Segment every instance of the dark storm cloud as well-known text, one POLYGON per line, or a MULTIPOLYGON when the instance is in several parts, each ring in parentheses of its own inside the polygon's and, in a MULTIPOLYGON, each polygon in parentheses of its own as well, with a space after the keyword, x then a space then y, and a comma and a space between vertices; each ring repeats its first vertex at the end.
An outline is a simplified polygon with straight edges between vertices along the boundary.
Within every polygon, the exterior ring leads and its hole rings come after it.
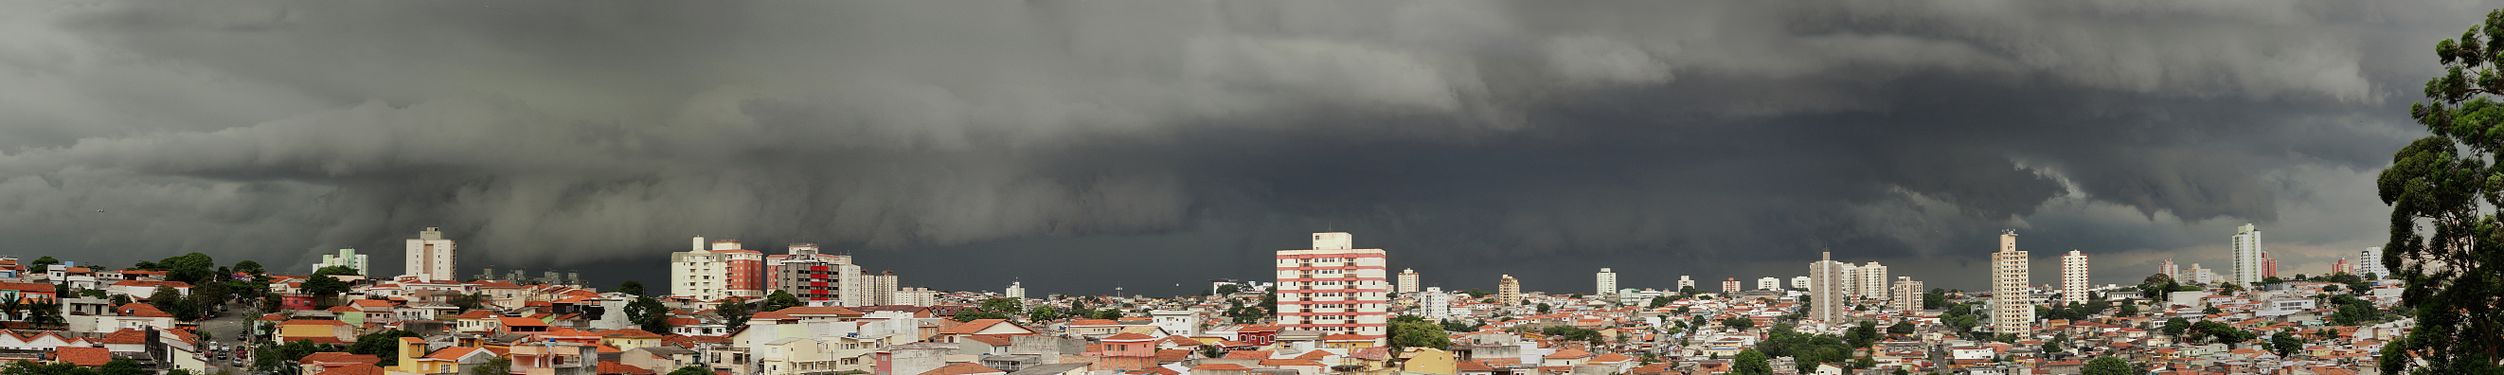
MULTIPOLYGON (((1402 254, 1397 261, 1464 288, 1509 271, 1540 287, 1568 290, 1592 268, 1618 266, 1630 285, 1663 285, 1677 272, 1791 275, 1818 248, 1849 258, 1951 265, 1974 259, 2002 226, 2043 232, 2043 246, 2126 254, 2195 252, 2243 220, 2290 227, 2293 248, 2376 243, 2378 213, 2353 221, 2314 217, 2380 210, 2355 184, 2412 134, 2400 114, 2430 62, 2415 49, 2454 32, 2484 5, 2323 2, 1856 2, 1847 4, 1396 2, 917 2, 545 3, 320 2, 35 4, 0 13, 0 73, 22 80, 0 94, 0 235, 14 253, 111 252, 102 261, 126 262, 192 250, 299 265, 324 248, 360 247, 396 266, 396 240, 423 226, 444 226, 465 243, 464 266, 651 270, 688 235, 839 244, 926 286, 985 289, 1019 276, 1058 290, 1258 274, 1265 251, 1298 246, 1296 233, 1335 227, 1402 254), (949 277, 954 267, 1063 269, 949 277)), ((2097 276, 2129 277, 2138 254, 2097 276)), ((1939 271, 1933 285, 1977 282, 1939 271)))

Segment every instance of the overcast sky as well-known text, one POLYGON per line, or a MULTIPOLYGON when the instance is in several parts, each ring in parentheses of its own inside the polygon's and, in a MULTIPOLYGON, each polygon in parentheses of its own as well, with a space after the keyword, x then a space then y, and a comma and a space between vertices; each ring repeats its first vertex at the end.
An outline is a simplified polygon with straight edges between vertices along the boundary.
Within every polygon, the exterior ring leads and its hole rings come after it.
POLYGON ((2335 258, 2384 241, 2387 210, 2373 195, 2372 178, 2400 145, 2425 133, 2405 115, 2435 65, 2431 46, 2502 4, 2441 1, 2215 1, 1491 2, 1437 1, 506 2, 502 1, 0 2, 0 212, 0 254, 59 256, 118 265, 193 251, 301 272, 323 252, 359 247, 385 275, 400 271, 400 241, 431 225, 460 242, 463 275, 482 268, 578 271, 599 284, 664 278, 664 262, 693 236, 742 239, 761 251, 802 240, 852 252, 871 269, 896 269, 910 286, 992 290, 1017 279, 1042 292, 1169 292, 1213 278, 1265 278, 1270 251, 1308 246, 1303 233, 1337 229, 1446 288, 1490 288, 1507 272, 1532 289, 1588 292, 1596 268, 1615 267, 1628 287, 1666 287, 1681 273, 1705 280, 1802 275, 1821 248, 1846 261, 1879 261, 1934 286, 1978 288, 1998 231, 2015 227, 2038 261, 2037 283, 2056 280, 2056 252, 2092 253, 2096 283, 2133 283, 2168 258, 2224 270, 2233 226, 2256 222, 2285 273, 2322 273, 2335 258))

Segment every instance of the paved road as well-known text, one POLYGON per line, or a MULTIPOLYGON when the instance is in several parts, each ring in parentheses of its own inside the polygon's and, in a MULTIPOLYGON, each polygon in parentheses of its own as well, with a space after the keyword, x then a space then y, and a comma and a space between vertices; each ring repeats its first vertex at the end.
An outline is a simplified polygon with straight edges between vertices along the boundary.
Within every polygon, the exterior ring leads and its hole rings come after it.
MULTIPOLYGON (((211 343, 226 347, 247 347, 246 340, 252 323, 258 315, 249 304, 229 304, 225 313, 218 317, 199 323, 200 331, 208 334, 211 343)), ((234 366, 231 361, 218 361, 212 356, 206 359, 211 362, 211 372, 230 367, 237 373, 249 373, 250 362, 246 361, 240 366, 234 366)), ((203 356, 211 353, 203 352, 203 356)), ((244 350, 247 354, 250 350, 244 350)))

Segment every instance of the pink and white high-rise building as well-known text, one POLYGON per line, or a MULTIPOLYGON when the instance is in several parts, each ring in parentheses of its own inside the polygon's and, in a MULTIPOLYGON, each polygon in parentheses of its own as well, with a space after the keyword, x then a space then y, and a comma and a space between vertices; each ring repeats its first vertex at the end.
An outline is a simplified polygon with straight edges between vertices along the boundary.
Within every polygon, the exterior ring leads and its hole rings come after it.
POLYGON ((1310 249, 1282 250, 1276 251, 1277 322, 1280 328, 1318 331, 1327 334, 1351 334, 1381 338, 1387 334, 1389 281, 1386 265, 1386 252, 1381 249, 1355 249, 1349 232, 1313 233, 1310 249))

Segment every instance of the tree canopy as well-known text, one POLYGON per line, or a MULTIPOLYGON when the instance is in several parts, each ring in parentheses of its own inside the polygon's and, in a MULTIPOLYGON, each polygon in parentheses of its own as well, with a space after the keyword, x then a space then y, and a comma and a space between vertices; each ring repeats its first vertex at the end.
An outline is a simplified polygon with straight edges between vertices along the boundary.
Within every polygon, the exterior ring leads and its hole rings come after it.
POLYGON ((2394 154, 2392 165, 2377 177, 2378 198, 2391 207, 2389 235, 2381 261, 2406 288, 2400 297, 2417 324, 2406 336, 2385 345, 2387 353, 2407 353, 2417 361, 2382 360, 2382 373, 2504 374, 2504 315, 2492 312, 2504 302, 2504 257, 2504 219, 2497 210, 2504 205, 2504 165, 2499 165, 2499 151, 2504 151, 2504 104, 2495 100, 2504 93, 2504 10, 2495 10, 2456 38, 2438 41, 2433 48, 2443 71, 2424 85, 2425 100, 2411 105, 2410 116, 2432 133, 2405 146, 2394 154))

